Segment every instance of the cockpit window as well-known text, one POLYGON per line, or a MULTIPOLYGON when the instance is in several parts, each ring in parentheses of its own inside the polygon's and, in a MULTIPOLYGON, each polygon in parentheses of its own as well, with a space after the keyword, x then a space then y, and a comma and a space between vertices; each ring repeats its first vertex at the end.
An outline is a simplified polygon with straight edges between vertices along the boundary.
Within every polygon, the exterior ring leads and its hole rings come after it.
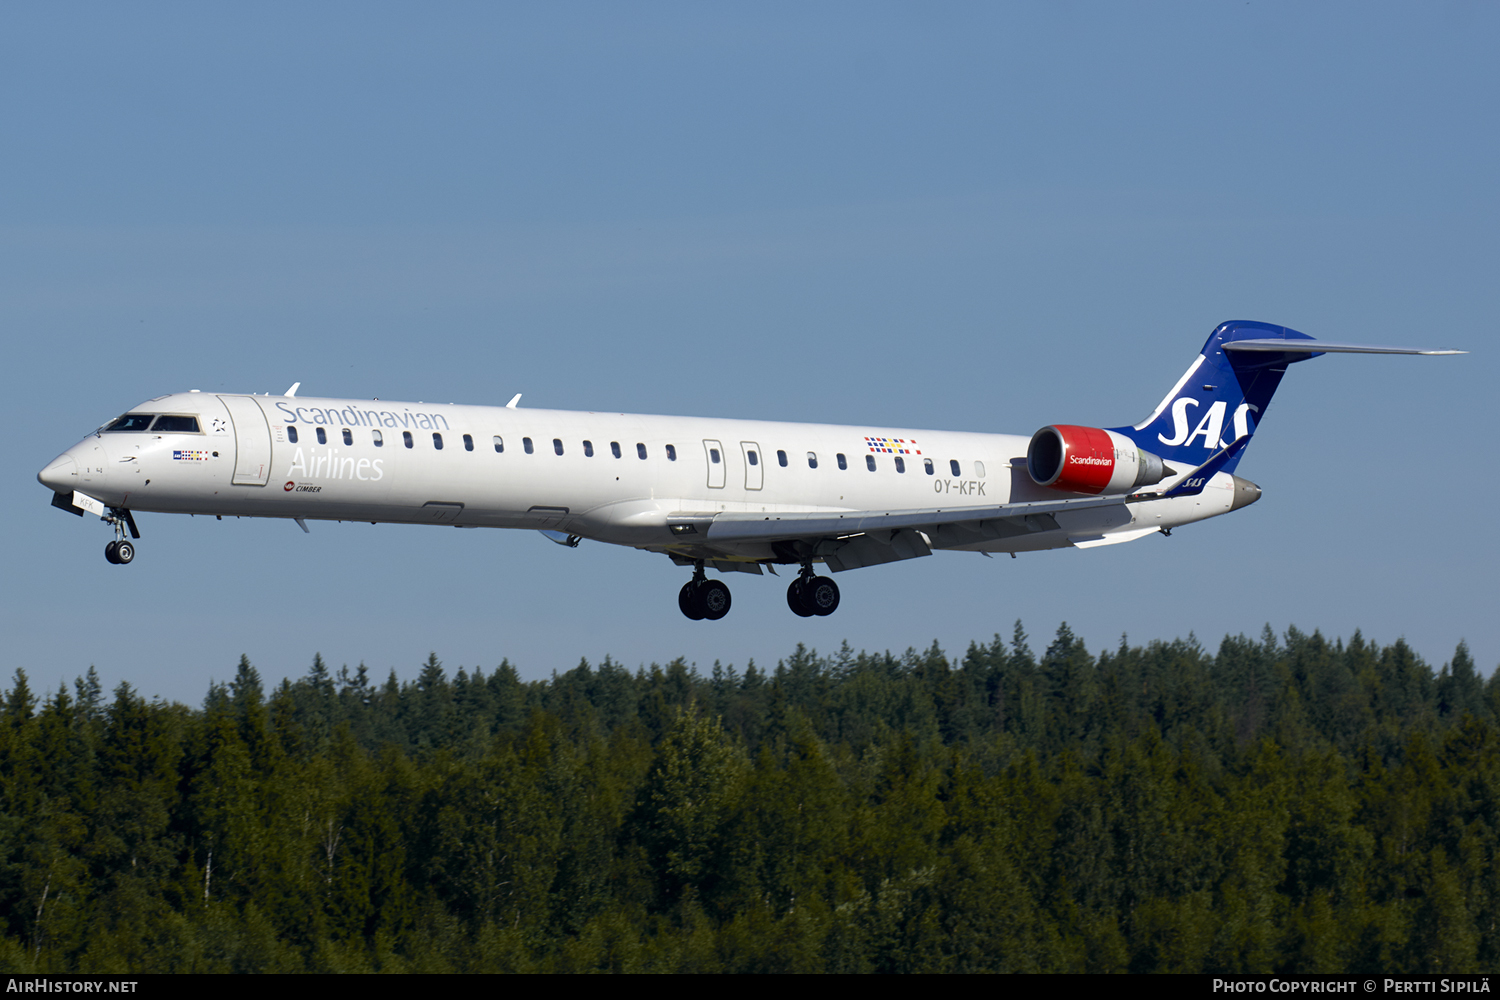
POLYGON ((193 416, 173 415, 159 415, 152 429, 158 433, 199 433, 200 429, 197 418, 193 416))
POLYGON ((147 414, 127 413, 105 425, 102 430, 107 432, 116 431, 143 431, 148 430, 155 414, 147 414))

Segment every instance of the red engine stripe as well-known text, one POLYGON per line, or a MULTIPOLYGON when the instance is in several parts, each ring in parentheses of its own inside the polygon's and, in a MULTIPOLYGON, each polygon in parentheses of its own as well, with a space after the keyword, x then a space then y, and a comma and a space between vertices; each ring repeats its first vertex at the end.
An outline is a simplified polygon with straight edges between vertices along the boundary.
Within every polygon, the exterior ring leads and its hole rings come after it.
POLYGON ((1052 484, 1053 488, 1076 492, 1095 494, 1101 493, 1109 483, 1114 470, 1114 445, 1107 432, 1101 429, 1072 425, 1054 425, 1063 442, 1063 468, 1057 480, 1052 484))

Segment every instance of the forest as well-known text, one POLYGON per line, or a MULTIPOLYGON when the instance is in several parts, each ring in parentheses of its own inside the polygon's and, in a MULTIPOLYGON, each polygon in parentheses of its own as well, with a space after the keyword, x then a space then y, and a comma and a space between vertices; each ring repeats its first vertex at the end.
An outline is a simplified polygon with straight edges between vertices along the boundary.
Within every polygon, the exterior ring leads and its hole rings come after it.
POLYGON ((1227 637, 1212 652, 1193 638, 1091 651, 1064 624, 1038 654, 1021 626, 952 657, 938 647, 901 654, 796 649, 773 667, 599 662, 525 682, 510 663, 449 674, 435 653, 405 682, 313 659, 305 676, 269 685, 244 657, 227 685, 211 684, 200 709, 142 697, 126 683, 106 695, 94 670, 55 691, 34 691, 18 668, 0 702, 0 966, 7 972, 961 972, 1460 973, 1500 968, 1500 680, 1480 676, 1464 644, 1436 671, 1399 639, 1389 646, 1298 631, 1227 637))

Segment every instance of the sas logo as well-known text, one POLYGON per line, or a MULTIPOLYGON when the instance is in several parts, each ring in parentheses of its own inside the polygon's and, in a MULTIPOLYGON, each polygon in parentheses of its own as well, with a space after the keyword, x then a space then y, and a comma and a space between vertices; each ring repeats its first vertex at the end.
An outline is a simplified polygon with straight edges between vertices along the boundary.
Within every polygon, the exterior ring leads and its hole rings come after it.
MULTIPOLYGON (((1172 400, 1170 413, 1173 426, 1172 435, 1158 434, 1158 440, 1163 444, 1171 447, 1192 445, 1196 439, 1202 437, 1202 446, 1210 450, 1217 450, 1228 446, 1231 442, 1221 440, 1227 405, 1222 399, 1211 404, 1193 429, 1189 431, 1189 408, 1197 408, 1202 405, 1199 400, 1184 395, 1172 400)), ((1249 414, 1252 410, 1258 412, 1258 407, 1243 402, 1235 409, 1232 419, 1234 440, 1250 433, 1249 414)))

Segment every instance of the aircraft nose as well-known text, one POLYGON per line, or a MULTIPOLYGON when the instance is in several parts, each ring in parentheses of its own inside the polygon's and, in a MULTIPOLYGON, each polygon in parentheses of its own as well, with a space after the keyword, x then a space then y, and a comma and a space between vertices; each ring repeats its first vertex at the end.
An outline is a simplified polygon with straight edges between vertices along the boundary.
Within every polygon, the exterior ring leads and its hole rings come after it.
POLYGON ((37 477, 40 483, 58 493, 70 494, 77 488, 78 472, 77 464, 70 454, 66 453, 56 458, 39 472, 37 477))

